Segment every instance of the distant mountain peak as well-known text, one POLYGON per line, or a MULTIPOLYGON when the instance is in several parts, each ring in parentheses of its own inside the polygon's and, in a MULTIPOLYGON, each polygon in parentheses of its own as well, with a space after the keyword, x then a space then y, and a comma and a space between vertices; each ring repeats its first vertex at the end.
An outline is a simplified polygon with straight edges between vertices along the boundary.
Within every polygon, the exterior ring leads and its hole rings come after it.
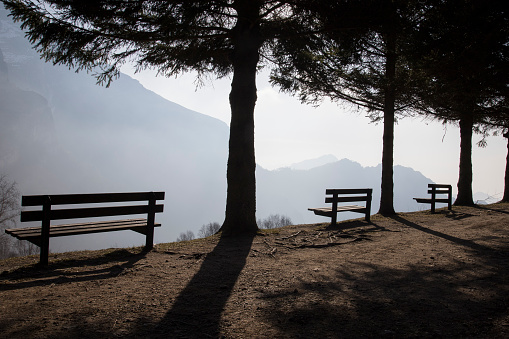
POLYGON ((292 164, 288 167, 293 170, 308 170, 313 168, 322 166, 329 163, 337 162, 338 160, 335 156, 331 154, 326 154, 328 155, 324 155, 317 158, 305 160, 297 163, 292 164))

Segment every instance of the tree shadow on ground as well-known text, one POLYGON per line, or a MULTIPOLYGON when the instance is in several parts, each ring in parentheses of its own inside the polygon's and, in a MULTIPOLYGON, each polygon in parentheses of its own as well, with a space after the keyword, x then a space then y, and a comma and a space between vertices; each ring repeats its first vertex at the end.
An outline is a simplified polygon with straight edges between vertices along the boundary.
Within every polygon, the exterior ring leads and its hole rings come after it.
POLYGON ((490 206, 482 205, 475 205, 475 208, 482 210, 491 211, 499 213, 509 214, 509 212, 508 211, 496 208, 493 206, 497 206, 496 204, 494 205, 488 205, 490 206))
POLYGON ((444 239, 463 246, 468 247, 473 250, 487 252, 491 253, 496 250, 489 247, 478 244, 473 241, 464 239, 431 229, 432 228, 422 226, 408 220, 398 215, 392 217, 392 219, 400 223, 418 230, 444 239))
POLYGON ((324 227, 324 230, 333 231, 338 231, 356 229, 363 229, 367 231, 375 230, 387 230, 383 227, 378 225, 372 221, 366 221, 363 219, 356 219, 352 220, 338 222, 336 225, 328 224, 324 227))
POLYGON ((455 220, 459 220, 466 219, 472 217, 476 216, 475 215, 468 213, 460 212, 453 210, 442 210, 441 213, 445 215, 445 217, 455 220))
POLYGON ((442 270, 412 265, 399 269, 394 269, 367 263, 349 263, 348 270, 337 269, 337 279, 323 282, 301 282, 298 292, 293 295, 291 300, 285 292, 268 294, 263 297, 271 304, 265 311, 265 320, 280 328, 286 338, 310 337, 331 338, 386 337, 390 338, 427 337, 461 338, 470 337, 504 337, 504 333, 492 329, 495 323, 507 316, 507 303, 509 299, 499 288, 505 284, 503 272, 492 272, 472 280, 473 273, 467 268, 458 267, 453 270, 442 270), (473 289, 483 289, 487 297, 479 298, 472 298, 469 292, 473 289))
POLYGON ((478 262, 473 263, 454 257, 449 264, 442 266, 433 262, 412 263, 396 268, 387 267, 379 263, 360 261, 351 261, 335 270, 335 278, 316 276, 309 280, 301 280, 296 286, 294 293, 288 294, 288 289, 266 292, 262 297, 269 305, 262 311, 266 322, 279 329, 285 338, 311 337, 334 338, 380 337, 393 338, 417 337, 422 338, 440 337, 451 338, 506 338, 509 334, 509 291, 507 283, 509 279, 509 256, 507 247, 498 250, 427 228, 397 216, 393 219, 405 225, 452 242, 451 246, 457 247, 480 258, 478 262))
POLYGON ((37 264, 20 268, 13 271, 0 274, 0 284, 4 281, 11 281, 16 280, 20 282, 0 285, 0 290, 9 290, 26 288, 30 287, 56 285, 65 283, 90 281, 110 278, 118 275, 134 266, 139 261, 146 257, 146 253, 141 251, 134 253, 125 249, 118 249, 100 256, 75 259, 68 259, 50 262, 47 267, 41 267, 37 264), (89 267, 90 269, 68 271, 67 269, 89 267), (96 267, 107 264, 105 268, 99 269, 96 267), (31 278, 28 280, 23 280, 26 278, 31 278), (115 263, 114 265, 107 265, 115 263))
POLYGON ((244 267, 253 242, 254 236, 245 236, 243 237, 222 237, 212 252, 207 254, 198 272, 181 292, 174 302, 171 308, 160 322, 147 326, 146 320, 137 325, 134 336, 144 337, 148 332, 152 338, 164 337, 169 338, 202 338, 219 337, 221 315, 240 274, 244 267))

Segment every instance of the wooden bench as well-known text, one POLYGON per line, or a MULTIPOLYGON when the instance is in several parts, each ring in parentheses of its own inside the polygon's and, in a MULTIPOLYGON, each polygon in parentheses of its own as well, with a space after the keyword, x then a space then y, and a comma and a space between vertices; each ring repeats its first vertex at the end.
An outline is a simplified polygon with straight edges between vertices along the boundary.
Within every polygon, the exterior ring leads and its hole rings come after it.
POLYGON ((428 193, 431 194, 431 198, 414 198, 418 203, 422 203, 431 204, 431 213, 435 213, 435 207, 436 203, 447 203, 450 211, 452 208, 452 186, 445 184, 428 184, 428 193), (443 195, 445 194, 448 196, 445 198, 437 198, 437 195, 443 195))
POLYGON ((88 194, 40 195, 23 196, 21 205, 27 207, 40 207, 35 210, 21 211, 21 222, 41 221, 41 227, 34 227, 11 229, 6 229, 5 232, 21 240, 27 240, 40 247, 40 264, 44 266, 48 264, 49 244, 49 238, 54 237, 125 230, 133 230, 146 236, 145 250, 150 251, 153 247, 154 228, 162 225, 155 222, 155 213, 163 213, 163 204, 156 204, 156 200, 164 200, 165 192, 140 192, 136 193, 110 193, 88 194), (56 225, 50 225, 52 220, 91 218, 138 214, 147 214, 146 218, 118 220, 104 220, 97 222, 90 222, 56 225), (92 207, 60 206, 67 205, 78 205, 81 204, 101 204, 101 207, 92 207), (147 201, 145 205, 126 205, 125 202, 140 202, 147 201), (53 209, 54 205, 59 207, 53 209))
POLYGON ((372 189, 327 189, 325 201, 327 203, 332 203, 332 207, 314 208, 308 208, 308 210, 313 211, 317 215, 331 217, 331 225, 335 225, 337 221, 337 213, 340 212, 348 212, 346 211, 361 213, 365 214, 365 220, 370 222, 371 205, 372 197, 372 189), (342 203, 345 202, 365 202, 365 206, 354 205, 338 206, 338 203, 342 203))

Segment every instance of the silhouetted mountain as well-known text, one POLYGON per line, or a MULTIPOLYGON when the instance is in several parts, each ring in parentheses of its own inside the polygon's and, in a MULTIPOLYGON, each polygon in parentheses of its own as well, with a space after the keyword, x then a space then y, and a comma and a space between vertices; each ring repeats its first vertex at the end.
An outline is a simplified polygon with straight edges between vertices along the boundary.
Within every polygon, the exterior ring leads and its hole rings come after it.
MULTIPOLYGON (((146 89, 137 81, 125 75, 113 82, 110 88, 99 87, 91 75, 69 71, 66 67, 56 67, 40 60, 20 31, 5 15, 5 10, 0 9, 0 170, 18 183, 21 193, 25 195, 40 194, 143 191, 166 191, 165 212, 155 218, 164 226, 156 230, 155 242, 173 242, 180 233, 191 229, 195 234, 204 223, 223 221, 226 201, 226 170, 228 147, 228 126, 217 119, 192 111, 165 99, 146 89)), ((272 214, 285 214, 297 223, 326 222, 326 218, 316 216, 306 208, 323 206, 325 188, 349 188, 370 187, 374 189, 373 212, 379 207, 381 167, 363 167, 357 163, 344 159, 340 161, 330 156, 325 156, 273 172, 257 167, 257 218, 264 218, 272 214)), ((56 239, 51 240, 51 250, 56 252, 73 249, 93 249, 116 246, 143 245, 144 237, 133 232, 126 231, 56 239)), ((406 211, 418 209, 411 197, 425 195, 429 179, 408 168, 395 166, 395 204, 398 211, 406 211)))
POLYGON ((317 158, 306 160, 296 163, 293 164, 289 166, 288 167, 293 170, 307 170, 324 165, 329 163, 333 163, 339 160, 333 155, 329 154, 328 155, 324 155, 317 158))
MULTIPOLYGON (((98 86, 91 75, 83 73, 76 74, 65 67, 56 67, 40 60, 21 33, 2 11, 0 17, 0 89, 0 172, 17 181, 22 194, 70 193, 166 190, 165 213, 157 217, 164 226, 156 231, 156 242, 175 240, 180 232, 190 229, 197 231, 202 224, 224 218, 226 194, 226 169, 228 145, 228 126, 223 122, 168 101, 148 90, 130 77, 123 75, 108 88, 98 86)), ((120 236, 114 233, 89 236, 88 241, 81 237, 52 240, 52 250, 67 249, 88 242, 85 248, 96 248, 115 245, 143 244, 143 238, 132 232, 126 232, 120 236)))
MULTIPOLYGON (((261 216, 277 213, 287 215, 296 223, 309 223, 326 222, 327 218, 315 215, 306 208, 327 206, 325 202, 325 190, 329 188, 373 188, 372 213, 376 213, 379 209, 381 178, 381 165, 374 167, 363 167, 359 164, 346 158, 336 162, 313 168, 306 171, 284 168, 274 171, 268 171, 262 168, 257 167, 257 181, 258 185, 257 202, 257 210, 261 216)), ((401 166, 395 166, 394 171, 394 203, 396 211, 403 212, 429 208, 418 204, 412 199, 415 197, 427 197, 427 184, 433 182, 413 169, 401 166)), ((361 216, 355 213, 339 213, 338 220, 361 216)))

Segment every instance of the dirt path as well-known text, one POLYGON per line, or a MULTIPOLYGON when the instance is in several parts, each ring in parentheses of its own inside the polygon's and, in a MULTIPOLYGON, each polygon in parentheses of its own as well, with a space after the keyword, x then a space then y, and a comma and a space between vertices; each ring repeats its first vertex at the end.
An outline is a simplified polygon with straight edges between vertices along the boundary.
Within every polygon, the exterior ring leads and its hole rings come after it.
POLYGON ((454 208, 453 212, 441 211, 435 215, 425 212, 401 214, 395 218, 373 217, 371 225, 359 220, 344 222, 333 228, 326 225, 301 225, 287 227, 252 238, 222 239, 215 237, 190 242, 156 245, 156 251, 144 255, 137 249, 124 249, 54 254, 50 258, 50 268, 42 270, 35 267, 36 257, 17 258, 0 261, 0 338, 57 338, 68 337, 99 338, 111 337, 176 338, 309 338, 408 337, 509 338, 509 203, 475 208, 454 208))

